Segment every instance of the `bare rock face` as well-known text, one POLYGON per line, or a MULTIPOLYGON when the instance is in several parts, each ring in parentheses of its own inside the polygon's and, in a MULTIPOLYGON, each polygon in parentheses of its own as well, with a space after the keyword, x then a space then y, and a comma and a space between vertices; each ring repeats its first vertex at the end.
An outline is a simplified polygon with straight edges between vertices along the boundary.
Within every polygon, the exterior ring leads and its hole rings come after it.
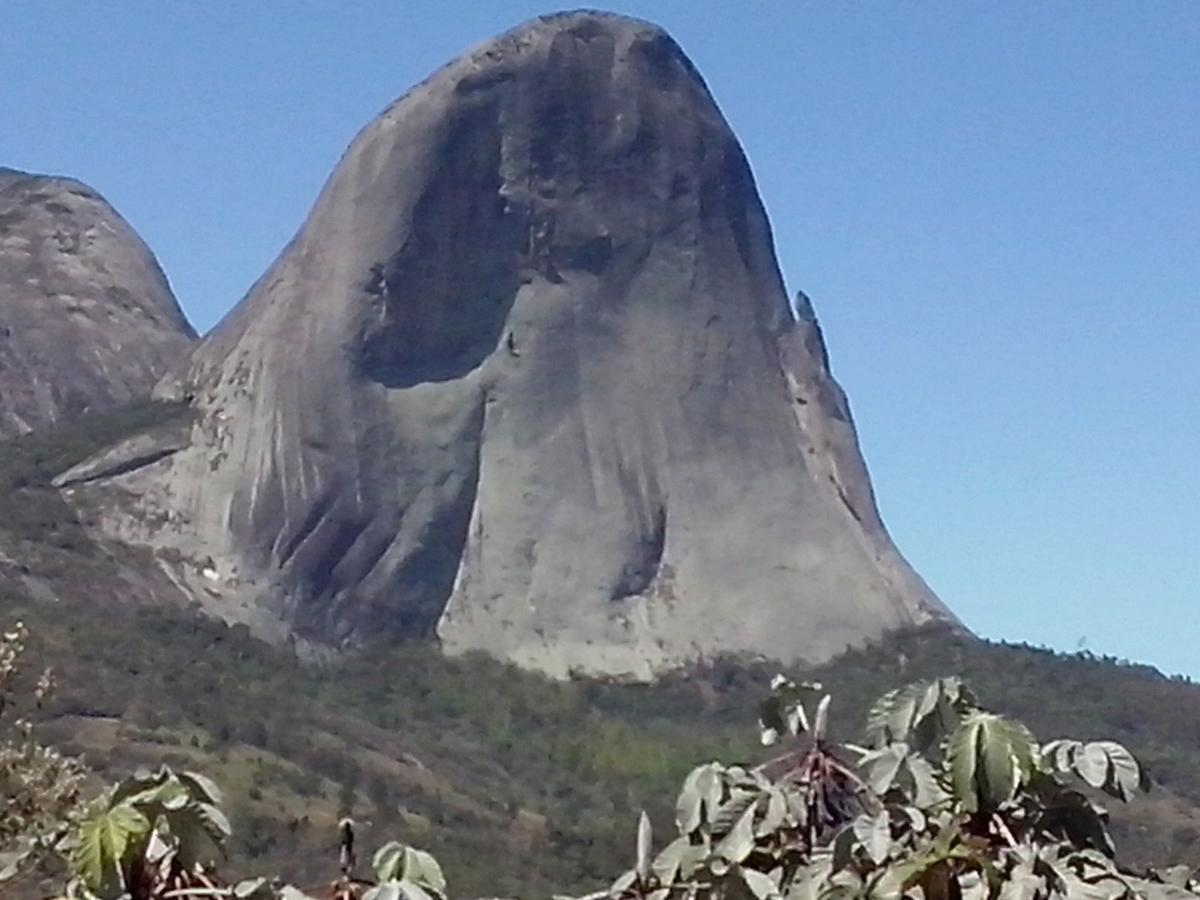
POLYGON ((73 415, 119 405, 148 394, 156 381, 184 354, 195 337, 152 254, 130 226, 94 190, 74 180, 28 174, 0 168, 0 438, 24 433, 73 415))
POLYGON ((830 375, 820 332, 806 305, 793 316, 776 265, 770 229, 742 151, 697 72, 670 37, 647 23, 591 12, 535 20, 462 56, 399 100, 360 133, 329 180, 307 222, 266 275, 159 393, 193 398, 200 414, 185 449, 131 448, 149 463, 93 462, 84 491, 120 493, 138 509, 109 515, 108 529, 196 561, 195 595, 220 614, 334 646, 383 634, 436 635, 451 652, 478 649, 559 675, 574 669, 643 675, 703 655, 739 650, 784 659, 821 659, 891 628, 950 615, 897 553, 879 519, 845 399, 830 375))

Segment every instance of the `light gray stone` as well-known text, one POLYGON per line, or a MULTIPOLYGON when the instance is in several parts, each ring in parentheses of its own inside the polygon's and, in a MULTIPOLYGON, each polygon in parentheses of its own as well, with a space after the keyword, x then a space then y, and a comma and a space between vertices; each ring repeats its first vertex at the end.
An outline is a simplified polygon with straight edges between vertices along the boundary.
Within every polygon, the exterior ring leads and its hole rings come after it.
POLYGON ((113 533, 206 560, 223 594, 197 597, 223 616, 272 621, 300 639, 337 646, 387 634, 435 636, 452 652, 478 649, 561 676, 575 669, 643 676, 703 655, 740 651, 788 660, 819 660, 895 627, 952 616, 897 553, 879 518, 845 398, 830 374, 821 335, 810 306, 795 320, 777 268, 770 229, 743 152, 694 67, 665 32, 643 22, 594 12, 533 20, 450 63, 386 110, 355 138, 298 234, 235 310, 157 390, 161 396, 190 397, 199 412, 188 445, 80 487, 85 492, 121 491, 141 508, 108 522, 113 533))
POLYGON ((92 188, 72 179, 34 175, 0 167, 0 438, 25 433, 71 416, 117 406, 148 394, 157 379, 184 354, 196 336, 186 321, 154 257, 132 228, 92 188))

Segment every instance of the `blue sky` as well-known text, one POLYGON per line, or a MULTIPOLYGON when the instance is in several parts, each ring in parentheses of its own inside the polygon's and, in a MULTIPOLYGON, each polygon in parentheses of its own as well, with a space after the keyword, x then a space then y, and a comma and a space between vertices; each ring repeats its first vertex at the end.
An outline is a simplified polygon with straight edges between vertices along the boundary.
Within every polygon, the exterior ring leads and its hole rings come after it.
MULTIPOLYGON (((695 60, 746 148, 770 214, 787 283, 810 294, 825 328, 835 372, 850 396, 884 516, 903 551, 943 598, 980 634, 1074 649, 1082 637, 1090 649, 1200 676, 1200 57, 1200 2, 736 3, 691 1, 606 4, 665 25, 695 60)), ((391 100, 459 51, 549 7, 523 2, 78 2, 5 0, 0 31, 0 165, 75 175, 101 190, 152 245, 196 327, 207 329, 239 298, 291 237, 350 138, 391 100)))

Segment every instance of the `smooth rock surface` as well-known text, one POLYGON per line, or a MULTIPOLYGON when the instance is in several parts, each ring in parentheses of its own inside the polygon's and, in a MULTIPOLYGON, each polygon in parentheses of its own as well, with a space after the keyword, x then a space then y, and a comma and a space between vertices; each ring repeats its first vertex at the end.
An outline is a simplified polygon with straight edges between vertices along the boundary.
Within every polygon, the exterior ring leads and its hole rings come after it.
POLYGON ((844 395, 830 376, 821 335, 807 303, 793 316, 776 263, 770 229, 743 153, 695 68, 665 32, 643 22, 593 12, 537 19, 467 53, 398 100, 355 138, 298 234, 241 303, 158 393, 192 398, 199 412, 189 445, 81 487, 95 498, 114 491, 137 502, 112 505, 108 531, 196 560, 195 595, 216 613, 335 647, 387 634, 438 636, 449 651, 481 650, 562 676, 574 669, 645 676, 689 659, 729 651, 816 661, 897 626, 952 616, 897 553, 880 522, 844 395))
POLYGON ((25 433, 67 417, 120 405, 148 394, 157 379, 187 351, 195 337, 151 252, 121 216, 91 188, 73 179, 33 175, 0 167, 0 438, 25 433))

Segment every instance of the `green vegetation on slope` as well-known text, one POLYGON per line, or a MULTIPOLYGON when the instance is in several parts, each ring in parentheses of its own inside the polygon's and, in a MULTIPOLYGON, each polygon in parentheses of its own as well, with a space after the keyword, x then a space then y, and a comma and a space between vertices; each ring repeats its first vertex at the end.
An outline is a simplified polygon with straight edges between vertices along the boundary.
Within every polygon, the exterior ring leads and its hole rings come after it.
POLYGON ((192 414, 186 405, 146 400, 117 410, 84 416, 49 429, 0 442, 0 529, 9 539, 32 545, 84 553, 94 548, 70 507, 51 486, 53 477, 125 437, 184 421, 192 414))
MULTIPOLYGON (((347 809, 370 824, 366 840, 395 835, 436 851, 462 895, 531 895, 603 886, 626 860, 630 823, 643 806, 658 821, 670 821, 674 788, 695 763, 761 759, 747 719, 777 669, 772 665, 721 659, 647 686, 586 680, 557 683, 477 655, 446 660, 431 646, 410 644, 376 646, 327 667, 304 666, 285 648, 266 646, 247 632, 181 609, 133 604, 105 557, 114 548, 94 546, 48 483, 54 474, 123 435, 168 424, 187 410, 155 405, 111 416, 89 417, 50 434, 0 444, 0 619, 26 618, 40 656, 56 665, 60 690, 43 713, 48 734, 112 776, 161 761, 210 773, 229 788, 236 833, 231 868, 286 872, 300 880, 325 874, 331 824, 347 809), (30 591, 22 567, 49 578, 56 599, 30 591)), ((1026 721, 1042 736, 1114 737, 1136 751, 1162 788, 1117 820, 1115 831, 1127 861, 1200 861, 1200 689, 1142 667, 983 642, 942 629, 897 636, 797 676, 835 686, 834 735, 858 734, 869 702, 894 684, 951 674, 966 677, 989 707, 1026 721)))
MULTIPOLYGON (((705 762, 689 772, 672 810, 676 836, 663 842, 645 810, 638 817, 633 864, 606 891, 611 900, 786 900, 1195 900, 1200 887, 1189 865, 1132 870, 1120 864, 1100 795, 1128 804, 1150 788, 1140 761, 1118 741, 1063 738, 1041 743, 1023 722, 982 707, 974 692, 958 677, 913 682, 884 694, 868 709, 863 746, 835 741, 829 733, 831 697, 820 684, 775 676, 757 712, 763 745, 783 743, 783 752, 755 766, 705 762)), ((232 832, 219 786, 204 774, 167 767, 142 771, 82 801, 79 763, 30 737, 29 727, 13 719, 0 734, 0 781, 6 803, 0 826, 0 883, 26 894, 34 891, 83 900, 163 900, 193 896, 273 900, 447 900, 449 883, 434 855, 408 844, 387 840, 371 857, 369 874, 357 858, 358 826, 351 816, 337 822, 339 876, 305 894, 281 879, 223 877, 218 865, 232 832)), ((0 636, 0 708, 27 707, 16 687, 27 631, 19 626, 0 636)), ((27 696, 40 704, 53 688, 45 674, 27 696)))
MULTIPOLYGON (((422 644, 383 647, 322 669, 305 666, 288 653, 207 618, 165 609, 129 610, 122 616, 66 604, 22 606, 45 658, 60 660, 58 697, 47 711, 52 734, 111 774, 156 761, 205 770, 230 787, 239 837, 234 861, 315 878, 324 864, 330 825, 347 809, 373 824, 375 832, 417 840, 437 853, 465 893, 520 894, 595 888, 610 877, 625 856, 630 819, 644 806, 656 819, 669 820, 672 789, 693 765, 709 759, 752 760, 762 757, 746 721, 774 669, 724 660, 647 686, 580 680, 558 684, 480 656, 448 659, 422 644)), ((904 635, 801 675, 839 686, 832 728, 841 735, 859 732, 867 703, 905 671, 907 678, 962 671, 992 707, 1029 721, 1041 734, 1118 737, 1142 757, 1165 790, 1117 820, 1116 833, 1129 861, 1195 861, 1200 815, 1200 690, 1142 669, 986 643, 938 631, 904 635)))

